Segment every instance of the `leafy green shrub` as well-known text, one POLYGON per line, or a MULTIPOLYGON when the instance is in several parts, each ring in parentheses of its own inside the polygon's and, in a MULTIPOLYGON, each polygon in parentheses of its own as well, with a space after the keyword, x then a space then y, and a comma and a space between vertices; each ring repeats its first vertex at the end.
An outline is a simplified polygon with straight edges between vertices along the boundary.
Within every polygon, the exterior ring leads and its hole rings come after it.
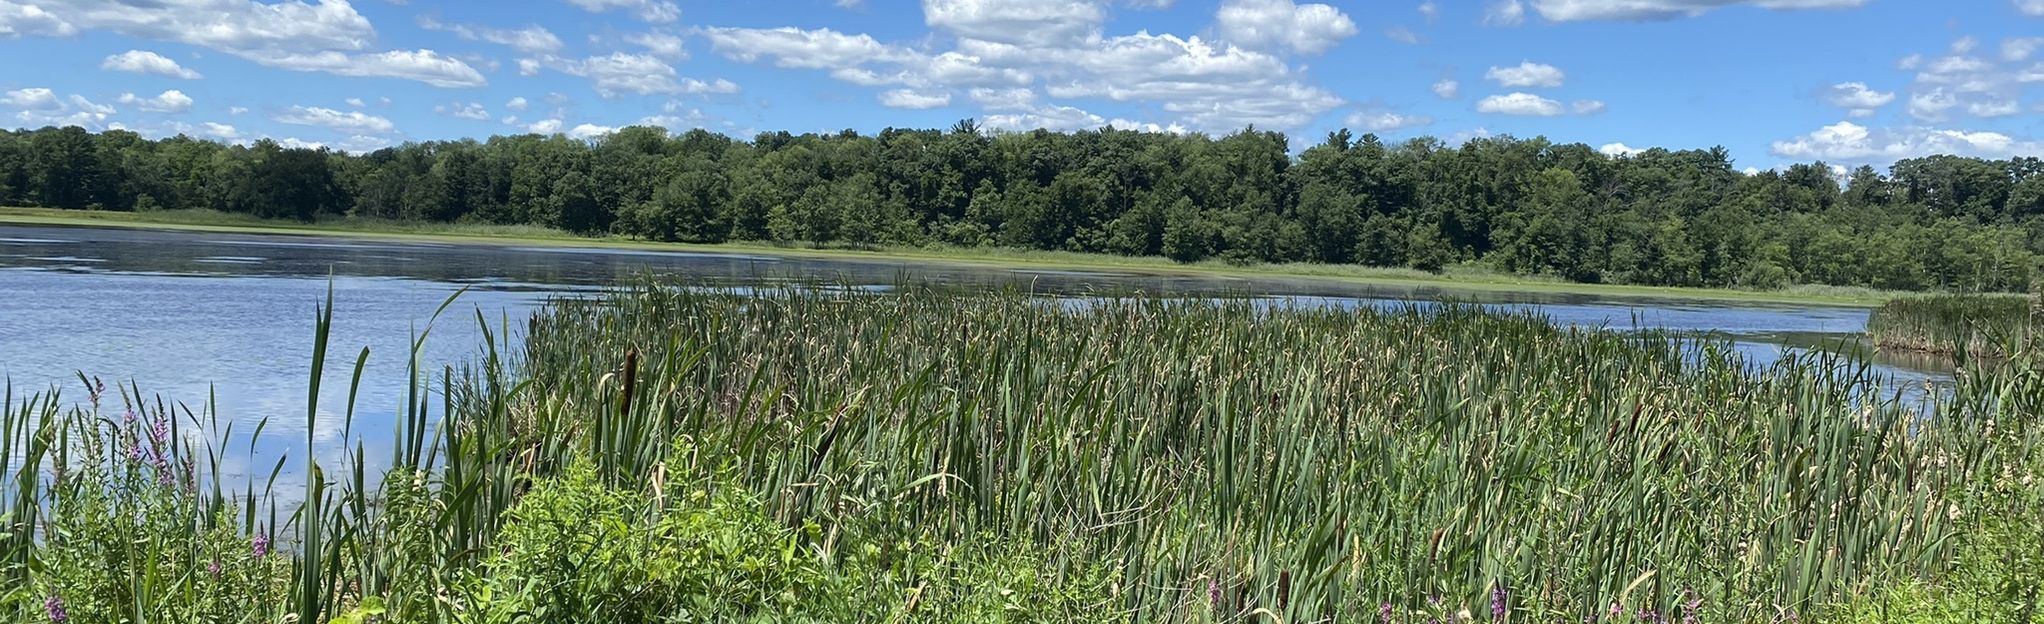
POLYGON ((766 517, 752 497, 736 489, 696 493, 687 501, 675 501, 658 511, 645 496, 604 486, 587 466, 573 468, 561 477, 542 481, 513 508, 489 558, 469 583, 468 596, 486 598, 487 604, 465 605, 476 612, 522 614, 543 622, 710 622, 827 619, 828 600, 839 591, 810 553, 801 548, 795 534, 766 517))

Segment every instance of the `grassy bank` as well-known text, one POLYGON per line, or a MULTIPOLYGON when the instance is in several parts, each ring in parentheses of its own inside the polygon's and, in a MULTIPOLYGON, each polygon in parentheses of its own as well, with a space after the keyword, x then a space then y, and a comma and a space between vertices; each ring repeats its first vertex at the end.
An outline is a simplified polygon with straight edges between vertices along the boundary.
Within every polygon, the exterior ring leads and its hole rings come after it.
POLYGON ((791 290, 751 294, 649 287, 545 310, 463 371, 422 372, 396 434, 392 472, 375 488, 364 462, 313 468, 304 510, 271 510, 259 484, 239 493, 215 491, 208 469, 240 444, 200 413, 164 413, 147 399, 95 391, 77 401, 9 396, 0 456, 25 456, 24 469, 0 475, 12 529, 0 540, 1 606, 28 622, 59 606, 78 621, 326 621, 338 614, 385 622, 878 621, 956 622, 1677 621, 1719 622, 1886 621, 1910 613, 2004 616, 2035 607, 2017 589, 2044 580, 2032 553, 2037 510, 2043 380, 2034 366, 1965 375, 1930 425, 1862 372, 1827 359, 1792 359, 1752 372, 1729 345, 1553 328, 1537 318, 1473 311, 1259 310, 1248 305, 1132 301, 1069 309, 1011 294, 955 295, 912 287, 879 296, 791 290))
POLYGON ((2023 296, 1967 295, 1903 297, 1888 301, 1870 314, 1867 331, 1877 348, 1956 356, 2006 358, 2032 340, 2036 323, 2035 299, 2023 296))
POLYGON ((1475 295, 1487 293, 1537 293, 1862 306, 1874 306, 1901 293, 1848 287, 1796 286, 1780 290, 1749 290, 1586 284, 1497 272, 1482 266, 1454 266, 1439 274, 1407 269, 1301 263, 1237 265, 1213 261, 1185 265, 1160 258, 996 248, 922 247, 892 247, 872 249, 823 248, 744 242, 711 245, 651 242, 613 237, 586 237, 541 227, 402 222, 352 218, 303 223, 208 211, 115 212, 0 207, 0 224, 126 227, 233 233, 348 236, 449 243, 545 245, 652 250, 762 254, 798 258, 891 262, 923 262, 982 267, 1127 273, 1149 275, 1191 275, 1238 279, 1289 278, 1332 281, 1397 289, 1436 289, 1475 295))

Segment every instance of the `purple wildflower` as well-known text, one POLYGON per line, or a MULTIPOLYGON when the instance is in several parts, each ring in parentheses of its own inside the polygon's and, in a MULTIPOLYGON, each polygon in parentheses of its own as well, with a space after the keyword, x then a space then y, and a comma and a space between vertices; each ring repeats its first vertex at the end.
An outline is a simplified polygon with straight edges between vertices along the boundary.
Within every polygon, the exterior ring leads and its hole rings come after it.
POLYGON ((1625 613, 1625 609, 1618 603, 1613 602, 1609 610, 1609 616, 1614 619, 1620 617, 1625 613))
POLYGON ((270 541, 268 536, 263 533, 258 533, 253 537, 252 550, 255 557, 260 558, 265 556, 269 553, 270 541))
POLYGON ((136 412, 131 408, 129 408, 124 411, 123 418, 123 424, 132 424, 136 422, 137 418, 136 412))
POLYGON ((1506 614, 1508 594, 1501 584, 1493 588, 1491 595, 1491 616, 1493 620, 1502 620, 1506 614))
POLYGON ((1702 603, 1702 599, 1692 590, 1684 590, 1687 597, 1684 607, 1683 624, 1698 624, 1699 613, 1702 603))
POLYGON ((222 568, 217 559, 209 562, 207 569, 210 576, 217 578, 221 575, 222 568))
POLYGON ((153 422, 149 431, 149 437, 153 443, 160 446, 164 444, 168 441, 169 433, 169 423, 167 419, 159 418, 153 422))
POLYGON ((126 452, 128 460, 132 463, 141 461, 142 451, 139 445, 129 446, 126 452))
POLYGON ((47 614, 51 622, 60 624, 68 620, 68 612, 67 614, 65 603, 61 597, 52 595, 45 600, 45 606, 47 614))
POLYGON ((1393 605, 1389 602, 1383 602, 1379 608, 1379 618, 1380 624, 1390 624, 1392 621, 1394 609, 1393 605))
POLYGON ((1432 607, 1439 607, 1443 601, 1442 597, 1437 594, 1429 596, 1427 600, 1428 605, 1432 607))

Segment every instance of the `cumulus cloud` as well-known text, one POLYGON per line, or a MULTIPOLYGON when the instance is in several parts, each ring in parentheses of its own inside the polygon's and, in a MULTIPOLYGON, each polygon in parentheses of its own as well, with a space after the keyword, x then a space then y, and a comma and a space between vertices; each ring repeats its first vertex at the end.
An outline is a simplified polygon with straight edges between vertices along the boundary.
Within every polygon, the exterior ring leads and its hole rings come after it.
POLYGON ((521 96, 512 98, 505 103, 505 108, 509 110, 522 112, 529 108, 529 101, 525 98, 521 96))
POLYGON ((2044 17, 2044 0, 2013 0, 2017 9, 2024 14, 2037 17, 2044 17))
POLYGON ((648 53, 663 58, 674 60, 682 60, 688 57, 682 38, 671 34, 652 32, 630 34, 624 37, 626 42, 644 48, 648 53))
POLYGON ((1886 163, 1901 159, 1938 154, 1949 154, 1990 158, 2044 155, 2044 146, 2032 141, 2020 140, 1997 132, 1912 126, 1908 127, 1876 130, 1847 121, 1842 121, 1801 136, 1773 143, 1771 151, 1778 156, 1855 163, 1886 163))
POLYGON ((1501 86, 1519 88, 1558 87, 1563 85, 1566 75, 1562 70, 1550 65, 1525 61, 1516 66, 1506 67, 1493 66, 1485 74, 1486 79, 1498 82, 1501 86))
POLYGON ((486 78, 466 62, 429 50, 394 50, 380 53, 352 54, 331 51, 307 54, 291 54, 266 57, 256 61, 262 64, 294 71, 321 72, 354 77, 383 77, 413 80, 440 87, 479 87, 487 84, 486 78))
POLYGON ((1347 126, 1363 129, 1372 132, 1389 132, 1409 128, 1429 125, 1434 122, 1431 117, 1420 115, 1411 115, 1382 110, 1366 110, 1352 113, 1344 119, 1347 126))
POLYGON ((1443 79, 1433 84, 1431 88, 1434 94, 1445 99, 1452 99, 1459 96, 1460 86, 1458 81, 1451 79, 1443 79))
POLYGON ((923 93, 912 89, 896 89, 881 93, 879 97, 882 104, 889 107, 913 109, 926 109, 942 107, 949 105, 952 95, 948 92, 923 93))
POLYGON ((27 110, 52 110, 62 106, 52 89, 36 87, 9 91, 0 97, 0 105, 27 110))
POLYGON ((175 61, 151 51, 131 50, 126 52, 106 57, 99 66, 106 70, 145 74, 154 74, 190 80, 202 78, 200 73, 182 66, 175 61))
POLYGON ((418 18, 419 25, 424 29, 450 32, 465 40, 480 41, 507 46, 528 54, 540 54, 555 53, 563 47, 563 43, 555 34, 543 27, 536 25, 514 30, 459 24, 444 24, 431 17, 422 16, 418 18))
POLYGON ((1476 111, 1484 113, 1523 116, 1555 116, 1563 114, 1567 109, 1558 101, 1523 92, 1515 92, 1510 94, 1489 96, 1477 102, 1476 111))
POLYGON ((943 30, 960 37, 992 42, 1025 45, 1057 45, 1075 43, 1097 36, 1106 16, 1102 3, 1091 0, 923 0, 924 20, 930 27, 943 30))
POLYGON ((346 76, 402 78, 445 87, 481 86, 481 75, 465 63, 428 50, 368 52, 376 36, 372 25, 345 0, 283 0, 275 2, 248 0, 186 0, 143 2, 116 0, 75 0, 31 6, 10 0, 0 0, 0 36, 64 36, 87 30, 103 30, 141 39, 182 43, 224 52, 262 65, 300 71, 322 71, 346 76))
POLYGON ((356 111, 345 112, 319 107, 292 106, 285 112, 274 117, 274 120, 281 123, 321 127, 344 133, 363 134, 377 134, 389 132, 395 127, 389 119, 356 111))
POLYGON ((1940 87, 1929 91, 1912 94, 1908 108, 1910 114, 1917 119, 1927 121, 1941 121, 1945 119, 1947 111, 1960 105, 1957 97, 1940 87))
POLYGON ((1523 23, 1525 15, 1525 6, 1518 0, 1493 0, 1486 8, 1483 22, 1487 25, 1498 26, 1515 26, 1523 23))
POLYGON ((674 2, 662 0, 569 0, 572 4, 591 12, 606 12, 614 9, 626 11, 643 21, 654 23, 671 23, 680 19, 680 9, 674 2))
MULTIPOLYGON (((954 50, 931 52, 832 30, 709 28, 701 30, 713 49, 725 57, 744 62, 770 62, 779 67, 826 70, 832 78, 861 86, 915 89, 924 92, 1042 86, 1041 92, 1056 98, 1091 98, 1152 104, 1180 117, 1177 124, 1209 130, 1238 129, 1248 124, 1279 128, 1297 127, 1340 105, 1343 100, 1320 88, 1303 83, 1287 63, 1273 54, 1200 38, 1141 32, 1132 35, 1088 38, 1062 43, 1016 43, 960 37, 954 50)), ((1014 112, 1001 120, 1039 127, 1098 127, 1082 109, 1044 104, 1029 118, 1014 112)), ((961 0, 931 0, 936 4, 975 4, 961 0)), ((1030 12, 997 13, 1016 19, 1030 12)))
POLYGON ((108 128, 107 119, 117 112, 113 106, 94 103, 82 96, 74 94, 62 99, 50 88, 33 87, 8 91, 0 95, 0 105, 20 109, 14 116, 16 123, 22 127, 59 126, 77 126, 95 130, 108 128))
POLYGON ((1969 114, 1976 117, 2004 117, 2016 115, 2022 112, 2021 104, 2014 100, 1992 100, 1975 102, 1968 104, 1966 109, 1969 114))
POLYGON ((132 93, 123 93, 116 101, 147 112, 170 113, 184 112, 190 109, 195 101, 178 90, 167 90, 154 97, 139 97, 132 93))
MULTIPOLYGON (((1223 38, 1236 44, 1259 49, 1286 49, 1303 54, 1319 54, 1358 32, 1357 25, 1345 14, 1328 4, 1297 4, 1291 0, 1225 0, 1216 15, 1218 31, 1223 38)), ((1409 43, 1418 39, 1408 31, 1404 32, 1409 43)))
POLYGON ((1614 142, 1602 146, 1598 148, 1599 152, 1607 156, 1618 157, 1630 156, 1639 153, 1643 150, 1629 146, 1621 142, 1614 142))
POLYGON ((740 91, 738 84, 724 79, 707 81, 679 76, 673 67, 664 60, 651 54, 633 54, 620 52, 604 56, 594 56, 581 59, 564 59, 553 56, 534 60, 535 64, 543 64, 567 74, 590 79, 598 94, 606 98, 634 95, 729 94, 740 91))
POLYGON ((1417 34, 1410 30, 1402 26, 1398 26, 1385 30, 1385 36, 1391 40, 1403 43, 1416 45, 1423 43, 1424 40, 1417 34))
POLYGON ((1748 6, 1774 10, 1837 9, 1855 8, 1866 5, 1870 0, 1530 0, 1533 7, 1543 19, 1556 22, 1599 20, 1640 21, 1664 20, 1698 16, 1715 9, 1736 6, 1748 6))
POLYGON ((568 130, 566 134, 573 138, 586 140, 595 139, 612 133, 617 129, 613 127, 582 123, 568 130))
POLYGON ((233 141, 241 138, 241 134, 234 126, 215 122, 204 122, 198 132, 206 136, 228 141, 233 141))
POLYGON ((2020 62, 2029 59, 2040 47, 2044 47, 2044 37, 2024 37, 2004 40, 2001 45, 2002 60, 2009 62, 2020 62))
POLYGON ((1580 115, 1591 115, 1604 112, 1607 108, 1606 103, 1600 100, 1577 100, 1571 103, 1572 111, 1580 115))
POLYGON ((1842 108, 1853 109, 1875 109, 1892 102, 1896 97, 1895 92, 1884 92, 1875 90, 1862 82, 1842 82, 1834 85, 1827 90, 1825 98, 1828 103, 1842 108))
POLYGON ((475 102, 464 103, 456 102, 435 107, 435 112, 459 118, 482 121, 490 120, 492 116, 481 103, 475 102))

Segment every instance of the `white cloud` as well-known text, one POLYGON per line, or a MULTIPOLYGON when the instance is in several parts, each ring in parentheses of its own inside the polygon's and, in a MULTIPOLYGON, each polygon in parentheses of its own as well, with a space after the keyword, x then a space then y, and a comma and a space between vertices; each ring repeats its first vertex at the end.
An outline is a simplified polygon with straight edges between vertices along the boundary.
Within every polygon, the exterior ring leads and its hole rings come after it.
POLYGON ((352 107, 358 108, 362 108, 366 106, 366 102, 358 97, 345 98, 344 103, 345 103, 352 107))
POLYGON ((505 103, 505 108, 512 111, 526 111, 529 107, 529 103, 526 98, 521 96, 512 98, 505 103))
POLYGON ((1566 111, 1560 102, 1528 93, 1516 92, 1510 94, 1488 96, 1477 103, 1476 111, 1484 113, 1524 116, 1554 116, 1562 114, 1566 111))
POLYGON ((202 78, 200 73, 182 66, 175 61, 151 51, 131 50, 123 53, 106 57, 100 65, 101 69, 146 74, 154 74, 190 80, 202 78))
POLYGON ((568 0, 573 4, 591 12, 603 12, 613 9, 621 9, 631 12, 639 19, 653 23, 669 23, 677 21, 680 17, 680 9, 674 2, 662 0, 568 0))
POLYGON ((1598 148, 1599 152, 1607 156, 1618 157, 1630 156, 1639 153, 1643 150, 1629 146, 1621 142, 1614 142, 1602 146, 1598 148))
POLYGON ((77 33, 77 28, 55 15, 34 4, 21 4, 0 0, 0 40, 20 36, 33 36, 54 37, 69 36, 77 33))
POLYGON ((319 107, 292 106, 284 113, 272 118, 281 123, 322 127, 345 133, 366 134, 387 133, 395 127, 389 119, 356 111, 345 112, 319 107))
POLYGON ((617 129, 613 127, 584 123, 567 130, 567 134, 573 138, 586 140, 595 139, 612 133, 617 129))
POLYGON ((531 133, 551 135, 560 132, 563 126, 563 121, 559 119, 545 119, 527 126, 527 131, 531 133))
POLYGON ((1398 26, 1386 30, 1384 34, 1388 38, 1394 41, 1415 45, 1423 43, 1424 40, 1417 34, 1410 30, 1402 26, 1398 26))
POLYGON ((230 106, 228 109, 229 114, 234 115, 240 115, 248 112, 248 108, 237 106, 230 106))
POLYGON ((1926 92, 1912 94, 1908 108, 1910 114, 1918 119, 1926 121, 1940 121, 1944 119, 1947 111, 1960 105, 1958 99, 1943 88, 1939 87, 1926 92))
POLYGON ((1458 81, 1451 79, 1443 79, 1433 84, 1431 88, 1434 94, 1445 99, 1452 99, 1459 96, 1460 86, 1458 81))
POLYGON ((434 112, 459 118, 483 121, 490 120, 492 116, 481 103, 474 102, 464 103, 457 102, 451 104, 436 106, 434 112))
POLYGON ((420 16, 417 21, 421 28, 450 32, 465 40, 480 41, 507 46, 528 54, 546 54, 558 52, 564 45, 554 33, 543 27, 534 24, 521 29, 511 30, 461 24, 442 24, 432 17, 420 16))
POLYGON ((1893 92, 1883 92, 1872 89, 1863 82, 1843 82, 1832 86, 1827 92, 1826 101, 1835 106, 1852 109, 1872 109, 1881 107, 1893 101, 1897 95, 1893 92))
POLYGON ((132 93, 123 93, 116 101, 147 112, 170 113, 177 113, 189 110, 195 101, 178 90, 167 90, 154 97, 139 97, 132 93))
POLYGON ((275 141, 282 147, 288 149, 310 149, 317 150, 327 148, 325 144, 318 142, 302 140, 294 137, 281 138, 275 141))
POLYGON ((1591 115, 1604 112, 1607 108, 1606 103, 1600 100, 1577 100, 1571 103, 1571 108, 1574 113, 1581 115, 1591 115))
POLYGON ((1389 111, 1373 110, 1371 111, 1358 111, 1347 116, 1344 121, 1349 126, 1363 129, 1372 132, 1389 132, 1407 128, 1423 126, 1433 123, 1433 118, 1422 115, 1408 115, 1389 111))
POLYGON ((1515 26, 1523 23, 1525 15, 1525 6, 1518 0, 1493 0, 1486 10, 1483 22, 1487 25, 1498 26, 1515 26))
POLYGON ((1749 6, 1774 10, 1833 9, 1856 8, 1866 4, 1871 0, 1530 0, 1534 8, 1544 19, 1556 22, 1599 20, 1639 21, 1672 19, 1698 16, 1717 8, 1733 6, 1749 6))
MULTIPOLYGON (((1022 45, 961 37, 957 49, 932 53, 829 30, 708 28, 702 31, 714 50, 728 58, 748 62, 770 61, 780 67, 828 70, 832 78, 863 86, 905 87, 922 92, 1019 87, 1042 83, 1045 93, 1055 98, 1090 98, 1149 103, 1179 116, 1178 125, 1216 131, 1238 129, 1248 124, 1278 128, 1298 127, 1341 104, 1343 100, 1320 88, 1302 83, 1288 63, 1273 55, 1200 38, 1142 32, 1132 35, 1095 38, 1073 43, 1022 45)), ((1034 117, 1007 117, 1019 127, 1098 127, 1086 115, 1045 104, 1034 117)))
POLYGON ((620 52, 604 56, 594 56, 577 60, 548 57, 539 61, 550 65, 561 72, 590 79, 599 95, 609 98, 627 95, 727 94, 739 92, 739 86, 725 79, 710 81, 679 77, 671 65, 656 56, 648 54, 631 54, 620 52))
POLYGON ((104 122, 118 111, 112 106, 96 104, 82 96, 74 94, 60 99, 52 90, 45 88, 25 88, 0 94, 0 104, 22 109, 15 114, 16 124, 22 127, 63 126, 77 126, 97 130, 111 127, 104 122))
POLYGON ((2036 142, 2019 140, 1997 132, 1921 127, 1908 127, 1874 130, 1848 121, 1818 129, 1810 134, 1772 143, 1772 152, 1783 157, 1872 164, 1892 162, 1896 160, 1938 154, 1948 154, 1989 158, 2044 155, 2044 146, 2036 142))
POLYGON ((2020 12, 2030 16, 2044 17, 2044 0, 2013 0, 2016 7, 2020 12))
POLYGON ((1484 78, 1498 82, 1501 86, 1522 88, 1527 87, 1561 87, 1566 79, 1565 73, 1554 66, 1524 61, 1520 65, 1509 67, 1490 67, 1484 78))
POLYGON ((296 71, 323 72, 356 77, 383 77, 413 80, 441 87, 479 87, 488 84, 483 76, 464 61, 423 49, 414 51, 397 50, 365 54, 348 54, 332 51, 307 54, 294 54, 250 58, 260 64, 296 71))
POLYGON ((663 58, 675 60, 682 60, 688 57, 682 38, 671 34, 651 32, 629 34, 624 38, 627 42, 646 49, 648 53, 663 58))
POLYGON ((1248 47, 1262 49, 1285 49, 1304 54, 1322 53, 1359 31, 1356 25, 1347 15, 1327 4, 1297 4, 1290 0, 1224 0, 1216 16, 1216 22, 1220 35, 1228 41, 1248 47))
POLYGON ((2029 59, 2040 47, 2044 47, 2044 37, 2023 37, 2004 40, 2001 45, 2002 60, 2009 62, 2019 62, 2029 59))
POLYGON ((213 122, 204 122, 200 131, 204 135, 228 141, 238 140, 241 137, 240 133, 234 126, 213 122))
POLYGON ((2022 110, 2021 106, 2016 100, 1994 100, 1969 103, 1967 109, 1968 114, 1977 117, 2004 117, 2020 114, 2022 110))
POLYGON ((0 103, 10 107, 29 110, 52 110, 61 108, 61 104, 51 89, 37 87, 9 91, 0 97, 0 103))
POLYGON ((879 97, 882 104, 889 107, 913 109, 926 109, 942 107, 950 104, 951 94, 947 92, 924 93, 909 89, 897 89, 881 93, 879 97))
POLYGON ((1418 12, 1429 22, 1431 22, 1438 18, 1439 10, 1437 3, 1433 0, 1426 0, 1417 7, 1418 12))
POLYGON ((1091 0, 922 0, 925 23, 933 28, 942 29, 960 37, 1007 44, 1048 45, 1070 44, 1096 37, 1106 16, 1101 3, 1091 0))

